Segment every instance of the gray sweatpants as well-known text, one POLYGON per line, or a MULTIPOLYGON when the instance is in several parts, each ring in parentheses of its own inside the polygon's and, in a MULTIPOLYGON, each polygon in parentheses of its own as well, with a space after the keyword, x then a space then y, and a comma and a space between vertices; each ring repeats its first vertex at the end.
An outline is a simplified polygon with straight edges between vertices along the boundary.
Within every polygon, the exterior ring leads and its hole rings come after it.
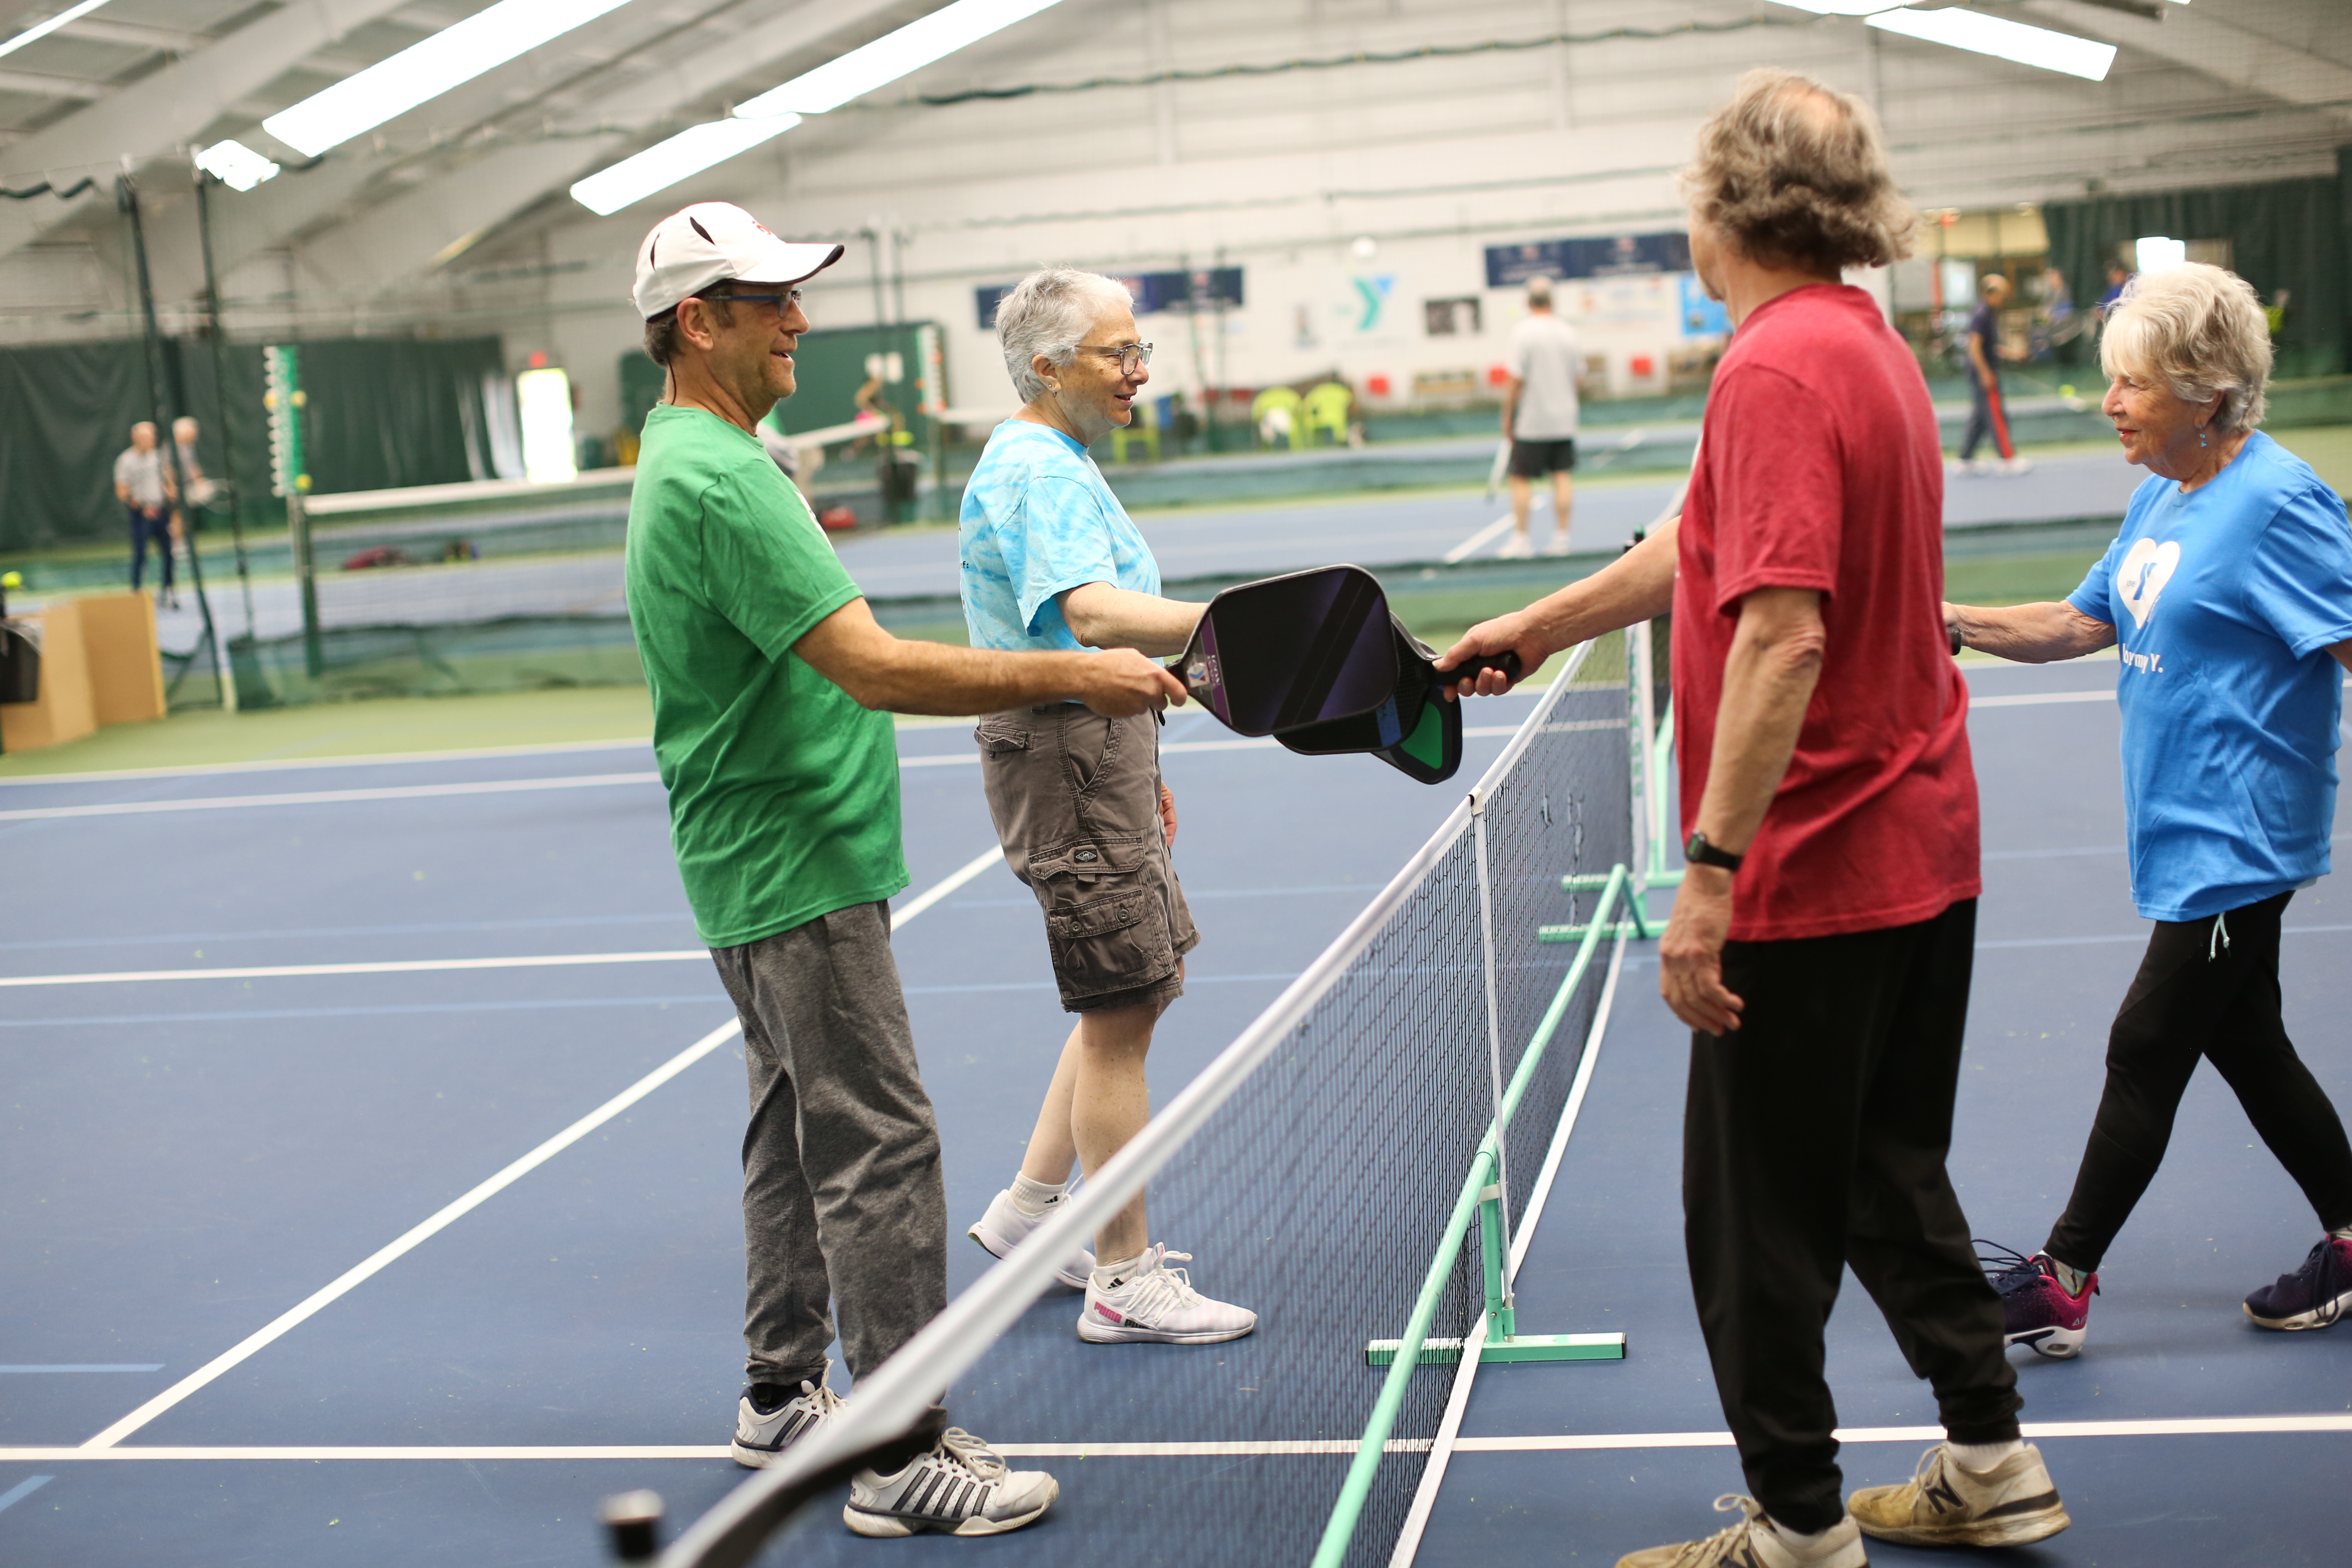
POLYGON ((922 1087, 890 941, 887 903, 846 907, 753 943, 711 951, 715 964, 743 1024, 751 1113, 742 1148, 747 1268, 747 1379, 792 1386, 822 1377, 837 1310, 844 1354, 854 1375, 866 1376, 944 1308, 946 1221, 940 1150, 931 1107, 922 1087))

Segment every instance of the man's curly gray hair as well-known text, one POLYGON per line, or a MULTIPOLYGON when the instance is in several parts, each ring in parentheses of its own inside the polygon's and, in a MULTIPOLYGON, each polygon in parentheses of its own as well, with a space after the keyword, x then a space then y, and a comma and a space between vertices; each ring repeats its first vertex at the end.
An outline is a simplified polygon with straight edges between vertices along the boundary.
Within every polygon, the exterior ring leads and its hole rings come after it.
POLYGON ((1123 285, 1104 275, 1066 268, 1048 268, 1032 273, 1001 301, 996 311, 995 329, 1014 388, 1024 405, 1044 395, 1049 388, 1031 362, 1040 353, 1058 366, 1069 363, 1104 307, 1132 308, 1132 296, 1123 285))
POLYGON ((1918 216, 1895 185, 1879 126, 1867 103, 1801 75, 1775 68, 1757 68, 1741 76, 1731 100, 1701 127, 1696 160, 1683 172, 1682 182, 1695 216, 1719 232, 1750 260, 1831 274, 1851 268, 1883 266, 1910 255, 1918 216))
POLYGON ((2265 388, 2273 358, 2267 317, 2249 282, 2220 267, 2201 263, 2183 263, 2134 278, 2106 320, 2100 341, 2101 367, 2111 376, 2119 373, 2144 382, 2160 383, 2184 402, 2202 403, 2220 394, 2222 400, 2210 427, 2220 435, 2256 429, 2265 413, 2265 388))

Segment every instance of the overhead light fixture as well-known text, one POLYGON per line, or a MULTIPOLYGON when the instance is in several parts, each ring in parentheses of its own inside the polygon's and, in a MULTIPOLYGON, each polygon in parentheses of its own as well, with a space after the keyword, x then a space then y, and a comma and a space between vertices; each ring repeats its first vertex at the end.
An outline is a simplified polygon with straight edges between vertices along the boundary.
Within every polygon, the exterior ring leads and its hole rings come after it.
POLYGON ((2136 270, 2143 275, 2186 264, 2187 258, 2187 243, 2165 237, 2145 237, 2136 239, 2134 248, 2136 270))
POLYGON ((607 216, 783 133, 801 122, 801 115, 782 114, 763 120, 730 119, 692 126, 647 149, 572 184, 569 194, 599 216, 607 216))
POLYGON ((64 11, 39 23, 0 43, 0 56, 10 54, 52 33, 107 4, 109 0, 81 0, 64 11))
POLYGON ((627 0, 502 0, 261 122, 270 135, 302 153, 314 157, 625 4, 627 0))
POLYGON ((954 0, 951 4, 832 60, 739 106, 739 117, 756 118, 787 112, 821 113, 868 93, 1056 4, 1059 0, 954 0))
POLYGON ((2095 81, 2105 80, 2116 53, 2116 46, 1958 8, 1927 11, 1899 8, 1879 12, 1865 18, 1868 26, 1939 44, 2095 81))
POLYGON ((1777 0, 1780 4, 1819 15, 1850 16, 1862 16, 1900 7, 1906 0, 1777 0))
POLYGON ((740 105, 730 120, 695 126, 572 185, 572 196, 600 216, 607 216, 789 131, 809 114, 824 112, 886 85, 1058 3, 1055 0, 955 0, 950 5, 740 105))
POLYGON ((197 167, 210 173, 237 191, 248 191, 281 172, 279 164, 236 141, 226 140, 199 151, 194 157, 197 167))

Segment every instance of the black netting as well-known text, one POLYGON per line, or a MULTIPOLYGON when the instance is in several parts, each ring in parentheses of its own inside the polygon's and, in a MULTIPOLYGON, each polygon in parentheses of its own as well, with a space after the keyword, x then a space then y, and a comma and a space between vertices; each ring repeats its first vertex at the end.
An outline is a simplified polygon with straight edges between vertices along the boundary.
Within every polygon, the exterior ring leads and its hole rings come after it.
MULTIPOLYGON (((1254 1336, 1215 1347, 1126 1345, 1107 1355, 1072 1337, 1073 1295, 1050 1291, 950 1391, 956 1421, 998 1444, 1086 1444, 1097 1452, 1015 1458, 1056 1472, 1064 1492, 1048 1521, 993 1543, 954 1542, 959 1560, 983 1547, 1025 1564, 1137 1563, 1305 1563, 1315 1552, 1387 1373, 1367 1363, 1367 1342, 1402 1336, 1493 1112, 1475 833, 1465 826, 1361 953, 1150 1185, 1154 1230, 1213 1267, 1202 1287, 1261 1312, 1254 1336), (1102 1447, 1139 1444, 1242 1445, 1242 1450, 1132 1458, 1102 1447), (1315 1446, 1307 1452, 1265 1453, 1274 1444, 1315 1446)), ((1563 889, 1562 878, 1601 878, 1631 854, 1626 684, 1615 648, 1595 651, 1596 681, 1566 689, 1485 807, 1505 1075, 1514 1072, 1571 966, 1575 944, 1538 940, 1540 927, 1590 921, 1599 894, 1563 889)), ((1445 1363, 1416 1366, 1347 1561, 1385 1563, 1419 1484, 1455 1372, 1445 1363)), ((1517 1222, 1571 1087, 1606 970, 1605 949, 1560 1015, 1510 1127, 1512 1219, 1517 1222)), ((835 1507, 809 1512, 761 1560, 802 1564, 866 1560, 871 1548, 845 1533, 835 1507)), ((1430 1335, 1465 1337, 1484 1304, 1475 1226, 1454 1263, 1430 1335)))

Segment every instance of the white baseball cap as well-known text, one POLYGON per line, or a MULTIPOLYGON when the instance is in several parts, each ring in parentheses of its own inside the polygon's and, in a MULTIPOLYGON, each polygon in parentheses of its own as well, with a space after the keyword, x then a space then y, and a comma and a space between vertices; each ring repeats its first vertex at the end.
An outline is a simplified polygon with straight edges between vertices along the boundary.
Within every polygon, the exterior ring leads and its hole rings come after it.
POLYGON ((645 240, 637 258, 633 300, 644 319, 650 320, 712 284, 724 279, 740 279, 788 286, 801 282, 837 260, 845 248, 840 244, 784 242, 741 208, 729 203, 709 202, 689 205, 657 223, 645 240))

